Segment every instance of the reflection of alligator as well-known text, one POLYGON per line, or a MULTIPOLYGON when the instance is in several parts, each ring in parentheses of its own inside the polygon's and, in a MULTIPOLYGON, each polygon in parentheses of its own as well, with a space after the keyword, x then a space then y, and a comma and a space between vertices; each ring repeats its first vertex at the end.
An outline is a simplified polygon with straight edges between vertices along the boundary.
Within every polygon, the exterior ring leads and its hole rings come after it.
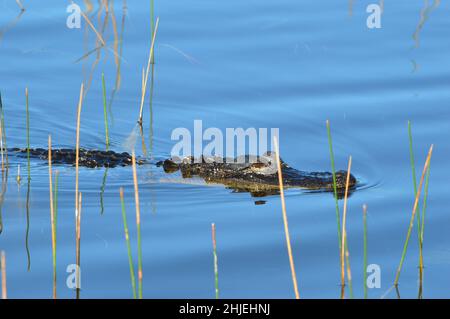
MULTIPOLYGON (((180 161, 169 159, 157 163, 158 166, 162 166, 167 174, 180 170, 183 178, 187 178, 198 176, 202 178, 208 183, 222 184, 232 189, 237 192, 249 192, 255 197, 260 197, 268 195, 277 194, 279 189, 278 173, 274 154, 269 152, 258 158, 247 156, 238 161, 238 159, 228 160, 220 158, 208 157, 203 157, 201 161, 194 161, 193 157, 188 157, 180 161)), ((332 173, 326 172, 307 172, 294 169, 281 160, 283 183, 284 187, 289 188, 302 188, 310 190, 314 190, 333 191, 333 177, 332 173)), ((336 184, 338 193, 338 197, 342 197, 345 190, 347 174, 347 171, 338 171, 336 174, 336 184)), ((354 176, 350 174, 349 186, 352 191, 355 187, 357 182, 354 176)))
MULTIPOLYGON (((119 153, 112 151, 88 150, 80 148, 79 151, 79 166, 90 167, 88 168, 103 167, 127 166, 132 164, 132 158, 130 154, 125 152, 119 153)), ((76 155, 76 149, 52 149, 52 163, 57 164, 62 164, 75 165, 76 155)), ((30 149, 30 157, 37 157, 44 160, 48 160, 48 149, 37 148, 35 149, 30 149)), ((7 152, 19 154, 22 157, 27 156, 27 148, 10 148, 7 152)), ((143 164, 145 161, 141 159, 136 159, 137 164, 143 164)))

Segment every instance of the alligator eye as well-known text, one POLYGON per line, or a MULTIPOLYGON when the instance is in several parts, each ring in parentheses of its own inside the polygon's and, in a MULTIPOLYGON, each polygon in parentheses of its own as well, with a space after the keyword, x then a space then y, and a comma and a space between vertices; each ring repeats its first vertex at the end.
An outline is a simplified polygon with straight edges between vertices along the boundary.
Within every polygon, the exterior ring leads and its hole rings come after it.
POLYGON ((267 166, 265 163, 258 162, 256 163, 251 164, 251 168, 255 168, 258 169, 263 168, 267 166))

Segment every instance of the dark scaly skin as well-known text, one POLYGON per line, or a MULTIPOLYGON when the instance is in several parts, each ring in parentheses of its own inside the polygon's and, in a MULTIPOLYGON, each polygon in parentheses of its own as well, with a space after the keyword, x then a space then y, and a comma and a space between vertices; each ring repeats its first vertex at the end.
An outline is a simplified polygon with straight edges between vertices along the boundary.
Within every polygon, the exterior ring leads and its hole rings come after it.
MULTIPOLYGON (((222 184, 232 189, 236 192, 250 192, 255 198, 279 193, 278 171, 266 171, 270 166, 267 161, 248 162, 248 155, 243 163, 228 162, 224 159, 204 159, 198 164, 191 158, 187 158, 179 163, 169 159, 157 163, 157 166, 163 166, 165 173, 170 173, 180 170, 183 178, 198 176, 202 178, 208 183, 222 184)), ((333 175, 329 172, 307 172, 294 169, 281 160, 283 184, 287 188, 301 188, 312 190, 334 191, 333 186, 333 175)), ((89 150, 79 148, 79 166, 92 168, 103 167, 127 166, 132 165, 132 156, 127 152, 119 153, 113 151, 89 150)), ((58 164, 75 165, 76 149, 52 149, 52 164, 58 164)), ((337 194, 340 199, 343 195, 346 185, 347 171, 337 171, 336 178, 337 194)), ((30 149, 30 156, 39 158, 43 160, 48 160, 48 150, 42 148, 30 149)), ((11 148, 7 152, 17 154, 22 157, 27 157, 27 148, 11 148)), ((349 187, 351 191, 356 187, 357 181, 354 176, 350 174, 349 187)), ((139 165, 147 163, 142 159, 137 159, 135 163, 139 165)))
MULTIPOLYGON (((198 176, 202 178, 208 183, 223 184, 237 192, 249 192, 256 197, 260 197, 279 193, 279 188, 278 173, 276 169, 268 172, 263 169, 270 166, 261 162, 251 163, 237 163, 225 162, 224 158, 219 162, 215 160, 203 161, 199 163, 194 162, 192 158, 188 158, 179 163, 169 159, 156 164, 163 167, 166 173, 171 173, 179 170, 183 178, 187 178, 198 176)), ((295 169, 291 167, 281 160, 283 183, 284 187, 289 188, 301 188, 311 190, 334 191, 333 182, 333 175, 329 172, 308 172, 295 169)), ((337 171, 336 176, 337 195, 340 199, 343 195, 346 187, 347 171, 337 171)), ((349 184, 349 189, 352 190, 356 187, 357 181, 353 175, 350 175, 349 184)))
MULTIPOLYGON (((79 151, 79 166, 92 168, 101 167, 106 167, 127 166, 132 165, 132 156, 127 152, 119 153, 112 151, 92 150, 88 150, 80 148, 79 151)), ((76 149, 52 149, 52 164, 60 164, 75 165, 76 155, 76 149)), ((43 160, 48 160, 48 149, 36 148, 34 149, 30 149, 30 157, 39 158, 43 160)), ((13 148, 8 150, 8 152, 17 154, 22 157, 27 157, 27 148, 13 148)), ((145 161, 141 159, 137 159, 136 162, 139 165, 143 164, 145 161)))

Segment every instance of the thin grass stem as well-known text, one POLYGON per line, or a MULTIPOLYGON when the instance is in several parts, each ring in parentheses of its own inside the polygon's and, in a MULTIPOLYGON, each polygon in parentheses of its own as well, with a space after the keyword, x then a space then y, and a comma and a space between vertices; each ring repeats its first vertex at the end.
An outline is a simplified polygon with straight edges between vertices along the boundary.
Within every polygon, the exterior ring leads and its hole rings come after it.
MULTIPOLYGON (((2 100, 1 91, 0 94, 0 117, 1 115, 0 122, 1 120, 0 126, 2 134, 1 133, 2 152, 4 152, 4 155, 6 163, 6 169, 10 168, 9 167, 9 162, 7 148, 6 132, 4 116, 2 100)), ((3 156, 2 158, 2 172, 3 170, 3 156)))
POLYGON ((149 153, 151 160, 153 157, 153 142, 154 136, 153 121, 154 123, 153 114, 153 105, 154 85, 154 77, 155 65, 153 64, 152 63, 151 78, 150 90, 149 103, 150 123, 149 128, 149 143, 150 155, 149 153))
MULTIPOLYGON (((340 215, 338 199, 339 197, 337 191, 337 184, 335 164, 333 147, 332 140, 330 125, 329 119, 326 122, 327 132, 329 147, 331 166, 332 170, 333 184, 333 189, 335 204, 336 218, 337 228, 338 240, 339 254, 341 254, 341 249, 342 251, 341 244, 342 239, 341 228, 340 215)), ((346 261, 349 268, 350 264, 349 254, 346 254, 346 261)), ((350 279, 349 283, 349 289, 351 293, 353 290, 352 286, 352 282, 350 279)), ((347 243, 345 240, 345 251, 348 251, 347 243)), ((344 287, 341 288, 344 289, 344 287)), ((342 290, 341 293, 342 296, 342 290)))
POLYGON ((363 244, 364 249, 363 258, 363 265, 364 291, 364 299, 367 299, 368 295, 367 278, 367 205, 363 204, 363 227, 364 231, 363 244))
POLYGON ((7 299, 7 291, 6 272, 6 256, 4 251, 2 249, 0 256, 0 266, 1 270, 2 286, 2 299, 7 299))
POLYGON ((132 164, 133 176, 135 196, 136 218, 137 233, 138 255, 138 294, 140 300, 143 296, 143 279, 142 260, 142 256, 141 233, 141 228, 140 207, 139 194, 136 167, 136 162, 135 153, 133 149, 132 156, 132 164))
POLYGON ((137 298, 136 289, 136 282, 134 268, 133 264, 131 248, 129 236, 129 231, 127 221, 125 206, 123 188, 120 188, 119 194, 120 192, 121 207, 123 220, 125 237, 126 241, 128 256, 129 265, 130 271, 130 277, 132 289, 133 297, 135 299, 137 298))
MULTIPOLYGON (((346 262, 347 280, 349 284, 348 286, 349 288, 349 295, 350 299, 353 299, 354 295, 353 293, 352 282, 352 276, 350 264, 347 262, 346 262)), ((347 247, 347 245, 345 251, 346 260, 348 261, 350 257, 350 253, 347 247)))
POLYGON ((106 93, 106 89, 104 73, 102 73, 102 83, 103 99, 104 119, 105 130, 106 148, 107 152, 109 149, 109 144, 110 146, 109 139, 108 118, 107 113, 107 108, 106 93))
POLYGON ((53 195, 54 201, 54 216, 55 234, 55 249, 56 251, 56 246, 57 240, 56 242, 57 236, 57 227, 58 209, 58 196, 59 178, 59 172, 57 169, 55 172, 55 180, 54 197, 53 195))
POLYGON ((8 170, 4 171, 6 172, 2 172, 1 176, 2 182, 0 196, 0 235, 3 231, 3 226, 2 213, 5 195, 7 190, 8 178, 8 170))
MULTIPOLYGON (((414 196, 418 195, 417 194, 417 180, 416 176, 415 159, 413 148, 413 143, 412 130, 411 123, 412 122, 408 121, 408 132, 409 144, 410 162, 412 173, 414 192, 414 196)), ((417 214, 417 233, 418 237, 419 253, 419 264, 421 263, 422 257, 422 249, 421 238, 420 233, 421 235, 421 218, 420 214, 417 214)))
POLYGON ((425 218, 427 206, 428 191, 429 183, 430 168, 431 164, 430 164, 427 169, 426 178, 425 177, 424 195, 423 199, 422 218, 422 223, 420 229, 421 233, 420 234, 420 239, 419 272, 419 299, 422 299, 423 287, 423 271, 424 267, 423 254, 423 244, 424 236, 425 218))
POLYGON ((76 219, 76 299, 80 299, 81 281, 81 271, 80 273, 81 265, 81 224, 82 198, 82 194, 80 191, 79 195, 78 204, 78 209, 76 219))
POLYGON ((216 242, 216 228, 214 223, 212 223, 212 238, 213 248, 214 268, 215 288, 215 298, 218 299, 219 299, 219 284, 218 265, 217 247, 216 242))
POLYGON ((400 262, 397 270, 394 282, 394 286, 398 287, 398 283, 403 264, 406 254, 411 233, 413 226, 416 213, 421 193, 422 188, 426 173, 430 164, 432 154, 433 150, 433 145, 431 145, 428 154, 424 167, 420 181, 417 194, 416 195, 413 208, 409 226, 406 237, 400 262))
POLYGON ((281 162, 280 160, 278 142, 276 136, 274 136, 274 145, 276 154, 278 175, 279 184, 281 201, 284 226, 287 247, 289 259, 294 290, 295 295, 296 299, 300 299, 294 262, 291 245, 291 243, 288 224, 288 220, 286 211, 286 207, 284 194, 283 179, 281 167, 281 162))
POLYGON ((27 146, 27 188, 26 211, 26 216, 27 214, 26 221, 27 219, 26 226, 25 244, 27 255, 27 270, 30 271, 31 267, 31 257, 29 247, 29 242, 30 220, 30 204, 29 200, 30 196, 31 172, 30 153, 30 132, 29 134, 30 129, 29 108, 29 95, 28 88, 25 89, 26 107, 26 124, 27 146))
MULTIPOLYGON (((150 12, 151 18, 150 16, 151 24, 151 34, 153 35, 155 32, 155 19, 154 0, 151 0, 150 3, 150 12)), ((154 56, 153 54, 151 63, 154 64, 154 56)))
POLYGON ((333 188, 335 203, 336 216, 337 226, 338 239, 339 247, 339 251, 341 251, 341 233, 340 216, 338 200, 337 187, 336 178, 336 174, 334 156, 332 141, 330 125, 330 123, 327 119, 326 123, 328 139, 330 156, 332 172, 333 182, 333 188))
POLYGON ((423 245, 424 236, 425 218, 427 206, 427 202, 429 185, 429 180, 430 174, 431 162, 427 170, 425 181, 425 186, 424 191, 425 191, 423 200, 422 215, 421 222, 422 220, 421 229, 421 244, 423 245))
POLYGON ((143 114, 143 107, 145 99, 147 84, 150 71, 150 67, 152 63, 154 52, 154 48, 159 22, 159 18, 157 18, 154 31, 152 35, 152 39, 149 56, 145 75, 144 88, 142 91, 141 98, 140 110, 138 123, 142 126, 143 114))
MULTIPOLYGON (((343 213, 342 230, 341 235, 342 233, 341 250, 341 286, 345 288, 345 258, 346 250, 348 253, 348 249, 346 249, 346 247, 345 243, 347 239, 346 230, 346 225, 348 194, 349 185, 350 179, 350 175, 352 162, 352 158, 351 156, 349 157, 348 166, 346 183, 344 201, 343 213)), ((347 279, 351 282, 351 277, 347 279)), ((341 296, 344 297, 344 295, 341 296)))
POLYGON ((27 183, 26 205, 26 225, 25 242, 25 246, 27 257, 27 271, 31 271, 31 255, 29 247, 30 224, 30 196, 31 184, 31 180, 32 179, 28 178, 27 183))
POLYGON ((26 120, 27 140, 27 164, 28 180, 32 179, 31 178, 30 169, 30 136, 29 132, 30 128, 29 115, 29 97, 28 88, 25 89, 26 105, 26 120))
POLYGON ((51 233, 52 251, 53 273, 53 299, 57 299, 56 282, 56 240, 54 210, 54 199, 53 188, 52 165, 52 147, 51 134, 48 137, 48 155, 49 177, 49 185, 50 207, 51 233))
POLYGON ((78 214, 78 206, 79 198, 78 194, 79 190, 79 155, 80 133, 80 127, 81 113, 83 101, 84 89, 84 84, 82 83, 81 85, 78 105, 77 112, 77 118, 76 139, 76 149, 75 170, 75 176, 76 174, 75 181, 75 216, 79 215, 78 214))
MULTIPOLYGON (((430 165, 427 170, 425 181, 425 191, 423 200, 422 215, 417 213, 417 229, 419 249, 419 298, 421 298, 422 294, 423 265, 423 245, 424 221, 426 210, 427 205, 428 189, 429 181, 430 165)), ((409 142, 410 158, 412 170, 415 196, 417 195, 417 185, 415 169, 415 165, 413 147, 413 143, 411 123, 412 122, 408 121, 408 130, 409 142)))
POLYGON ((5 171, 4 158, 4 154, 3 137, 3 132, 1 124, 0 127, 0 144, 1 162, 1 170, 3 175, 4 169, 5 171))

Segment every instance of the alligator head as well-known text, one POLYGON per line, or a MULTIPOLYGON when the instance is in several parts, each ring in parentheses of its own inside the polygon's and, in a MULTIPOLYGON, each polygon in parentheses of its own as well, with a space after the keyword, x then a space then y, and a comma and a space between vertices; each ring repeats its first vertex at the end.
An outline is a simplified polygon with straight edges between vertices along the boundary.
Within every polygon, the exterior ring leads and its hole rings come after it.
MULTIPOLYGON (((204 179, 208 183, 222 184, 236 192, 250 192, 253 197, 261 197, 279 193, 279 187, 278 172, 275 155, 272 151, 267 153, 259 157, 248 156, 232 159, 212 157, 203 157, 197 160, 192 157, 188 157, 181 159, 167 159, 156 164, 163 167, 165 173, 171 173, 180 171, 183 178, 189 178, 194 176, 198 176, 204 179)), ((284 188, 301 188, 311 190, 334 192, 333 174, 329 172, 311 172, 301 171, 293 168, 280 159, 284 188)), ((338 198, 342 198, 344 194, 347 180, 347 171, 339 171, 335 173, 336 187, 338 198)), ((353 190, 358 182, 353 175, 349 175, 349 189, 353 190)))

